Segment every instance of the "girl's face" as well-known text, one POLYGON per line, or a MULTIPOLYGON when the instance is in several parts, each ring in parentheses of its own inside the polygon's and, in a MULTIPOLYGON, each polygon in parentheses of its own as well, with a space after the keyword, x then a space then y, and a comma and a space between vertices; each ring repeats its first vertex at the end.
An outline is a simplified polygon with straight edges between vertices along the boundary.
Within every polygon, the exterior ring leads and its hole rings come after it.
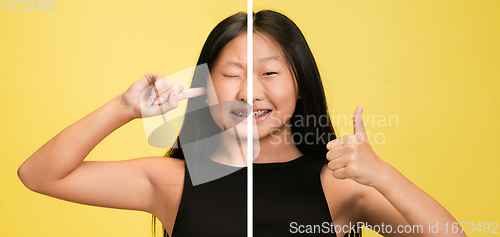
MULTIPOLYGON (((298 97, 298 90, 296 81, 290 70, 290 66, 280 46, 270 38, 254 32, 253 39, 253 107, 254 138, 263 138, 270 135, 274 129, 291 128, 288 126, 284 127, 289 121, 294 111, 298 97)), ((211 70, 212 83, 208 83, 208 100, 209 106, 218 104, 221 106, 210 106, 210 112, 218 126, 225 130, 236 127, 240 138, 246 138, 247 86, 247 35, 243 34, 228 43, 220 53, 211 70)))

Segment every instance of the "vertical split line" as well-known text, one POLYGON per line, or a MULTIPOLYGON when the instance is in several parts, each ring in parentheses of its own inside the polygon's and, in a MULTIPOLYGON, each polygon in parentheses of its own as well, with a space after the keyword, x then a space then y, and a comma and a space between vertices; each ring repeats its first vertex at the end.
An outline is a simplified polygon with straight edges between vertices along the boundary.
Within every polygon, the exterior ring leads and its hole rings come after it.
POLYGON ((246 159, 247 163, 247 237, 253 237, 253 119, 253 51, 253 0, 247 0, 247 103, 250 105, 247 109, 247 155, 246 159))

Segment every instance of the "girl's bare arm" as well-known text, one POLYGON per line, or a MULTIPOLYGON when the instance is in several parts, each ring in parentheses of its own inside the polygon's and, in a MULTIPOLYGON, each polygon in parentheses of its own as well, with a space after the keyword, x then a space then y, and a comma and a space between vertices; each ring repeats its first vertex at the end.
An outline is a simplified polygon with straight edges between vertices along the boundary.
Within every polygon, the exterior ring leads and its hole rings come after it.
POLYGON ((434 199, 407 179, 393 167, 378 157, 370 146, 364 127, 361 115, 363 107, 357 107, 353 118, 354 134, 342 137, 329 142, 327 146, 329 150, 327 157, 330 161, 328 166, 332 171, 332 175, 338 179, 352 179, 363 186, 357 187, 357 198, 349 214, 352 220, 361 221, 369 225, 376 225, 379 230, 385 224, 387 232, 381 233, 385 236, 467 236, 463 233, 450 231, 450 226, 456 221, 450 213, 434 199), (431 228, 438 223, 438 228, 431 228), (405 229, 406 224, 410 226, 405 229), (437 233, 433 232, 437 229, 437 233))
MULTIPOLYGON (((162 104, 163 110, 167 111, 177 106, 177 100, 171 98, 179 94, 171 92, 178 86, 165 81, 162 75, 150 73, 134 84, 124 93, 117 96, 99 108, 68 127, 51 139, 27 159, 18 169, 18 175, 25 186, 36 192, 68 201, 97 206, 146 211, 152 213, 156 202, 155 183, 161 176, 162 184, 174 184, 182 181, 183 164, 180 160, 162 157, 148 157, 118 161, 83 161, 94 147, 113 131, 132 120, 141 116, 139 95, 150 85, 154 85, 160 95, 168 96, 170 102, 162 104), (158 86, 159 79, 163 79, 162 86, 158 86)), ((175 91, 183 91, 181 87, 175 91)))

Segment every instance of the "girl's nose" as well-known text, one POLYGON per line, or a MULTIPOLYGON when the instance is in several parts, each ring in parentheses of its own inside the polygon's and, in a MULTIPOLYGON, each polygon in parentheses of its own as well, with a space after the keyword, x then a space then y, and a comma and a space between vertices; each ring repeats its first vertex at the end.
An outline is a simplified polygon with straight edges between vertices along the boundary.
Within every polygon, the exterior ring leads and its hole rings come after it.
MULTIPOLYGON (((265 97, 263 90, 263 87, 260 81, 257 77, 257 75, 254 75, 253 80, 253 102, 258 101, 262 101, 265 97)), ((240 86, 237 96, 237 100, 247 102, 247 80, 243 80, 240 86)))

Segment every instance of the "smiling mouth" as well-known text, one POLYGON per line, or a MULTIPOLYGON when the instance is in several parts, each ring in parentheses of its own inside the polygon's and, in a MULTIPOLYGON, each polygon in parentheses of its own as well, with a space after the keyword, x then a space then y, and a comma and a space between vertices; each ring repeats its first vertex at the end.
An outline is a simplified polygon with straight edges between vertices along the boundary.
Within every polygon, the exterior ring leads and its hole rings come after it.
MULTIPOLYGON (((256 110, 258 111, 253 111, 253 117, 255 118, 263 116, 271 112, 273 110, 256 110)), ((247 117, 247 113, 245 112, 237 112, 231 111, 232 114, 239 117, 247 117)))

